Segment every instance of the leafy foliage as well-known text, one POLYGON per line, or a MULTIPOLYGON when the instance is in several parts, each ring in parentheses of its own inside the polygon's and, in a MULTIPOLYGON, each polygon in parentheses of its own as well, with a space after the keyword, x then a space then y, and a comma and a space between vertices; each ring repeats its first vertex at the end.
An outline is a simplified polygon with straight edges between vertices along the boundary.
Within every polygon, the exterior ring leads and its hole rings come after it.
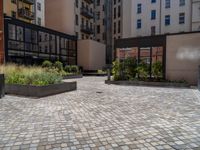
POLYGON ((137 70, 136 68, 139 78, 140 78, 144 80, 146 80, 148 77, 148 68, 149 68, 147 64, 143 62, 142 62, 138 65, 137 70))
POLYGON ((43 62, 42 65, 43 68, 52 68, 53 67, 53 63, 47 60, 43 62))
POLYGON ((163 69, 162 63, 160 61, 156 61, 158 62, 153 63, 152 68, 152 73, 155 78, 158 79, 162 77, 163 69))
POLYGON ((3 72, 5 75, 5 82, 8 84, 15 84, 28 85, 43 86, 53 84, 61 83, 62 81, 62 76, 58 75, 60 74, 56 74, 49 72, 47 72, 46 69, 39 67, 33 67, 35 66, 30 67, 20 66, 12 64, 4 66, 0 66, 3 68, 3 72))

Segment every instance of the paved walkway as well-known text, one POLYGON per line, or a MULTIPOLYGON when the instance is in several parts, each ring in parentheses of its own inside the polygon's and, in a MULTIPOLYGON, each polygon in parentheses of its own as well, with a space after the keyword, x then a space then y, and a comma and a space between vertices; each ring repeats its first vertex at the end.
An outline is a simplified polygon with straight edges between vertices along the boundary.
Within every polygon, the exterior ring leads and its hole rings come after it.
POLYGON ((32 150, 53 149, 58 150, 62 149, 71 150, 82 149, 86 150, 93 149, 105 150, 112 149, 120 149, 124 150, 133 149, 151 150, 158 149, 158 150, 165 149, 189 149, 200 150, 200 99, 198 99, 199 94, 196 90, 186 89, 161 88, 139 87, 108 85, 103 84, 104 78, 90 77, 78 80, 78 90, 74 92, 66 93, 50 97, 39 99, 33 99, 11 96, 7 96, 3 99, 0 99, 0 149, 28 149, 32 150))

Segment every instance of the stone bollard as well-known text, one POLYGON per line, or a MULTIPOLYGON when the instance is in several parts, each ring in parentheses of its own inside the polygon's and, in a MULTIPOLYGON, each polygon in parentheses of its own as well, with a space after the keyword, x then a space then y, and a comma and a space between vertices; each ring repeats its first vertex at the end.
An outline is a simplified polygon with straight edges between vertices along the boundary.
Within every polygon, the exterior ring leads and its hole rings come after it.
POLYGON ((110 81, 111 79, 111 72, 110 68, 108 69, 107 70, 107 76, 108 76, 107 80, 110 81))
POLYGON ((0 98, 4 97, 5 95, 5 85, 4 74, 0 74, 0 98))

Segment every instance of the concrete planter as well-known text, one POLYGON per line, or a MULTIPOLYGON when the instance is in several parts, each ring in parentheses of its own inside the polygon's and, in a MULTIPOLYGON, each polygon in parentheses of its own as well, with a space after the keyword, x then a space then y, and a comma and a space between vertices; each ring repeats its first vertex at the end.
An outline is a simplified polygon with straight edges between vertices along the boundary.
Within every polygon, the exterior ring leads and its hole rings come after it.
POLYGON ((200 65, 198 68, 198 89, 200 92, 200 65))
POLYGON ((185 88, 189 88, 190 86, 186 83, 180 83, 164 82, 153 82, 137 81, 110 81, 106 80, 105 83, 108 84, 123 85, 138 86, 148 86, 163 87, 174 87, 185 88))
POLYGON ((71 79, 82 78, 84 76, 81 74, 77 74, 79 75, 68 75, 63 77, 63 79, 71 79))
POLYGON ((5 83, 4 74, 0 74, 0 98, 4 97, 5 93, 5 83))
POLYGON ((40 86, 22 85, 5 85, 5 88, 6 94, 18 95, 21 96, 30 97, 39 98, 54 95, 66 92, 73 91, 77 89, 77 83, 75 82, 63 82, 65 83, 56 84, 45 86, 40 86))

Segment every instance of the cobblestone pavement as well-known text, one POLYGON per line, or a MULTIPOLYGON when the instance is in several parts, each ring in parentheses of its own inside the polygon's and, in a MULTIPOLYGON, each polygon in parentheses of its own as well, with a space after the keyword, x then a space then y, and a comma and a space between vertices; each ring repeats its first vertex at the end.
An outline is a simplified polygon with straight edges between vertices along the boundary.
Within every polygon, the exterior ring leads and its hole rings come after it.
POLYGON ((104 78, 100 77, 88 77, 78 80, 78 91, 67 93, 40 99, 34 99, 11 96, 7 96, 0 100, 0 149, 22 149, 39 150, 48 149, 61 150, 59 149, 68 150, 85 149, 83 150, 97 149, 101 150, 116 149, 126 150, 131 149, 153 150, 170 149, 189 149, 200 150, 200 98, 197 90, 187 89, 162 88, 140 87, 109 85, 104 84, 104 78))

